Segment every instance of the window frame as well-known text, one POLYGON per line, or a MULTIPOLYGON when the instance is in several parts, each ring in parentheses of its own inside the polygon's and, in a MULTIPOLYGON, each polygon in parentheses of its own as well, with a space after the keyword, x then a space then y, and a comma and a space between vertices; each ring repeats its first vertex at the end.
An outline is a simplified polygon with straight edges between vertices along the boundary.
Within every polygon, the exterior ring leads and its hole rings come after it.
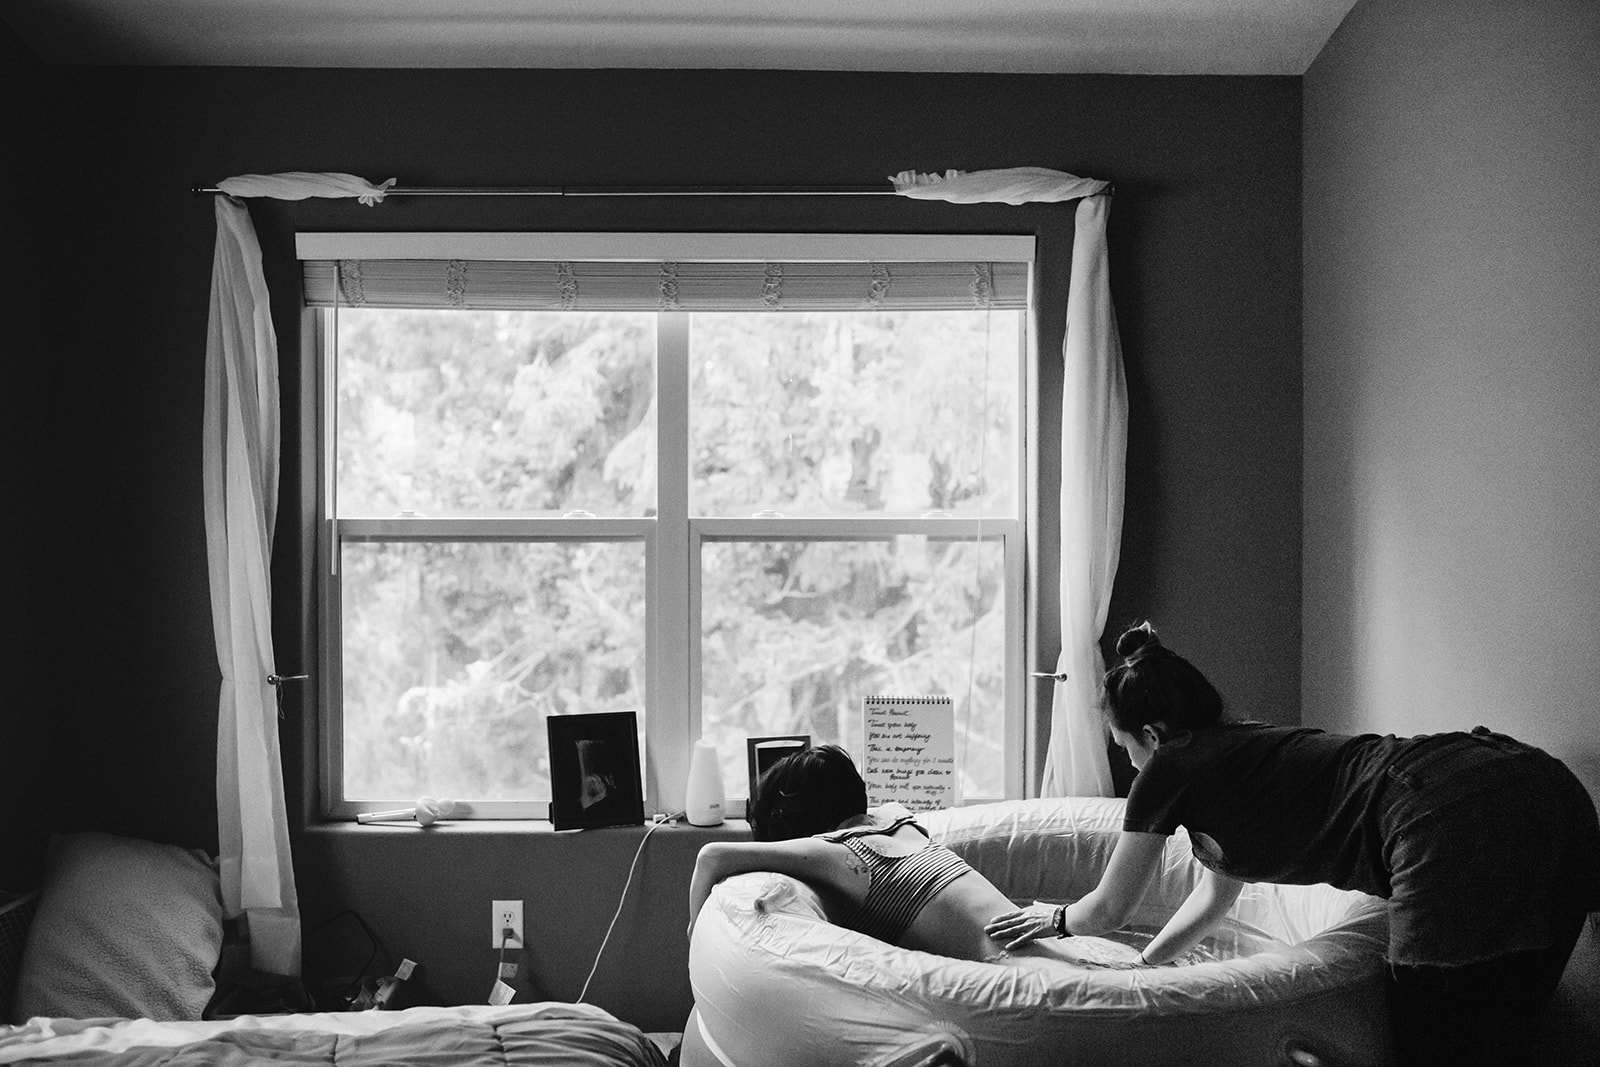
MULTIPOLYGON (((319 622, 318 812, 335 821, 411 803, 415 798, 343 799, 342 612, 338 566, 345 541, 640 542, 645 552, 646 616, 643 783, 647 812, 677 812, 686 788, 690 753, 701 733, 700 644, 702 545, 721 542, 874 540, 903 535, 1001 542, 1006 602, 1003 797, 962 798, 963 804, 1022 797, 1028 781, 1029 743, 1036 711, 1029 699, 1027 662, 1032 636, 1027 571, 1037 512, 1031 480, 1038 418, 1029 405, 1037 390, 1032 236, 1000 235, 787 234, 307 233, 296 237, 300 260, 353 258, 656 259, 1000 260, 1029 263, 1029 297, 1012 376, 1018 440, 1013 464, 1014 506, 1008 516, 727 517, 689 515, 689 311, 656 311, 657 503, 655 516, 422 517, 340 518, 335 515, 337 365, 332 336, 338 309, 307 308, 316 367, 315 411, 318 471, 315 609, 319 622), (682 615, 662 609, 682 603, 682 615)), ((548 801, 458 801, 459 819, 549 819, 548 801)), ((744 816, 743 781, 728 783, 728 816, 744 816)))

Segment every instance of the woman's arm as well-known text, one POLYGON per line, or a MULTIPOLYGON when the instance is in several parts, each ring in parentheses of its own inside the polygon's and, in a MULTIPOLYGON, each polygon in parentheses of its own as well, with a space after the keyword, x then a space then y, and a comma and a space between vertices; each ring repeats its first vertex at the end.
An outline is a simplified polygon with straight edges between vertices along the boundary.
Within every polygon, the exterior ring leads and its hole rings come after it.
MULTIPOLYGON (((1121 831, 1106 870, 1094 890, 1065 909, 1064 925, 1068 935, 1094 935, 1117 929, 1126 924, 1151 882, 1159 873, 1167 837, 1161 834, 1121 831)), ((1009 949, 1042 937, 1055 936, 1053 907, 1036 905, 996 916, 985 928, 989 936, 1009 949)))
POLYGON ((700 911, 715 884, 736 874, 758 871, 773 871, 813 883, 838 888, 844 868, 840 857, 852 857, 847 848, 808 837, 775 842, 712 842, 702 847, 698 854, 689 890, 690 935, 700 911))
POLYGON ((1207 868, 1183 904, 1145 949, 1141 956, 1148 963, 1164 963, 1192 947, 1208 934, 1226 914, 1238 898, 1245 883, 1207 868))

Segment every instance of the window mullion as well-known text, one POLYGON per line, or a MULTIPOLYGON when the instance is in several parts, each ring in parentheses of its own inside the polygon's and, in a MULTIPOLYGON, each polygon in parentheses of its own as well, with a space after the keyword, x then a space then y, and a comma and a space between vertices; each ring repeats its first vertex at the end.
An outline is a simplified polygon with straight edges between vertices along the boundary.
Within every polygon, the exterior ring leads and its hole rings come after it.
MULTIPOLYGON (((1019 417, 1007 446, 1011 450, 1014 484, 1017 488, 1014 510, 1018 528, 1006 537, 1004 559, 1007 605, 1005 653, 1006 659, 1005 794, 1007 798, 1038 796, 1033 777, 1031 751, 1032 700, 1040 687, 1029 685, 1031 664, 1039 661, 1032 646, 1037 629, 1028 623, 1038 610, 1028 597, 1029 552, 1037 526, 1036 493, 1037 458, 1035 409, 1038 374, 1033 314, 1029 313, 1018 333, 1014 372, 1009 376, 1019 417)), ((1032 307, 1031 271, 1029 301, 1032 307)))
POLYGON ((319 596, 318 677, 320 692, 318 723, 320 804, 323 814, 329 814, 343 801, 345 772, 342 709, 343 645, 341 591, 339 570, 340 546, 336 511, 337 459, 337 334, 335 312, 307 312, 306 316, 316 355, 320 391, 317 397, 317 447, 322 468, 318 502, 319 514, 318 532, 322 566, 313 568, 319 596))
POLYGON ((686 790, 689 747, 699 733, 695 654, 699 622, 692 608, 688 520, 689 438, 689 315, 680 313, 660 313, 657 317, 657 527, 654 582, 656 595, 650 605, 650 631, 654 640, 652 681, 646 725, 647 761, 647 802, 664 811, 678 810, 686 790))

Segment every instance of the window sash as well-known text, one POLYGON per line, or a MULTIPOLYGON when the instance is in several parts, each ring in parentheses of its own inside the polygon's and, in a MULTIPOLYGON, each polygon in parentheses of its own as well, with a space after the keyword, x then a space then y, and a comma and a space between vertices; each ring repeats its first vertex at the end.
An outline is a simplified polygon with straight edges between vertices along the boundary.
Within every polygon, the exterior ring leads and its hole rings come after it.
MULTIPOLYGON (((654 518, 575 519, 427 518, 396 517, 369 519, 326 519, 324 547, 331 565, 323 575, 323 708, 327 710, 320 721, 322 765, 319 769, 324 812, 332 818, 352 818, 364 812, 393 809, 417 799, 401 797, 364 800, 345 799, 343 691, 343 608, 338 568, 344 545, 352 543, 502 543, 643 542, 647 590, 658 569, 657 529, 654 518)), ((456 797, 452 818, 550 820, 550 801, 535 800, 488 801, 456 797)), ((655 603, 647 599, 645 662, 648 668, 659 659, 655 603)), ((665 743, 666 724, 656 722, 648 707, 639 707, 646 729, 646 754, 651 746, 665 743)), ((647 790, 646 803, 651 811, 661 810, 651 795, 647 790)), ((647 705, 655 703, 648 678, 645 695, 647 705)))
MULTIPOLYGON (((1025 675, 1020 666, 1025 620, 1021 609, 1024 522, 1020 519, 895 516, 804 518, 691 518, 681 526, 684 551, 668 564, 660 547, 665 530, 661 518, 407 517, 329 519, 327 544, 335 560, 347 543, 576 542, 643 541, 647 587, 654 592, 646 604, 646 705, 643 709, 647 759, 643 768, 646 804, 650 811, 672 811, 687 779, 687 753, 702 731, 700 583, 704 544, 717 542, 866 541, 911 536, 964 541, 988 540, 1001 542, 1007 601, 1004 797, 1020 796, 1024 785, 1022 704, 1025 675), (663 603, 688 606, 680 622, 661 618, 663 603), (675 783, 668 767, 677 761, 683 765, 675 783), (671 707, 687 708, 687 714, 672 715, 671 707)), ((342 716, 324 729, 324 782, 328 813, 336 818, 391 807, 406 800, 355 801, 343 799, 342 716)), ((548 819, 548 801, 461 802, 456 817, 548 819)), ((341 607, 336 596, 327 596, 329 708, 342 707, 341 607)), ((728 782, 727 815, 744 815, 741 782, 728 782)))
MULTIPOLYGON (((1006 754, 1002 797, 965 797, 963 803, 1021 797, 1024 786, 1024 702, 1026 671, 1022 668, 1025 627, 1023 596, 1025 576, 1024 521, 1018 518, 954 518, 873 516, 860 518, 698 518, 689 520, 688 587, 692 601, 688 631, 690 652, 685 661, 694 671, 688 690, 691 726, 696 738, 703 727, 702 689, 700 683, 702 615, 701 606, 703 546, 707 543, 793 541, 807 542, 887 540, 902 535, 961 541, 991 540, 1001 542, 1006 603, 1004 668, 1005 678, 1003 747, 1006 754)), ((742 794, 744 782, 724 783, 731 798, 742 794)), ((735 803, 728 813, 743 815, 735 803)))

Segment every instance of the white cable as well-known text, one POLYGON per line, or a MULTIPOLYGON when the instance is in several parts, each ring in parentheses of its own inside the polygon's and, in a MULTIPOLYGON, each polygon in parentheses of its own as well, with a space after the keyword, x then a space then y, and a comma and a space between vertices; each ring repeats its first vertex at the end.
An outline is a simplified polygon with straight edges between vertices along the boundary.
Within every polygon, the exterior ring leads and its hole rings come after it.
POLYGON ((653 823, 642 838, 634 856, 616 909, 598 950, 594 962, 577 999, 577 1003, 583 1003, 590 984, 597 970, 601 958, 625 903, 638 862, 649 836, 662 826, 667 825, 676 815, 665 821, 653 823))

